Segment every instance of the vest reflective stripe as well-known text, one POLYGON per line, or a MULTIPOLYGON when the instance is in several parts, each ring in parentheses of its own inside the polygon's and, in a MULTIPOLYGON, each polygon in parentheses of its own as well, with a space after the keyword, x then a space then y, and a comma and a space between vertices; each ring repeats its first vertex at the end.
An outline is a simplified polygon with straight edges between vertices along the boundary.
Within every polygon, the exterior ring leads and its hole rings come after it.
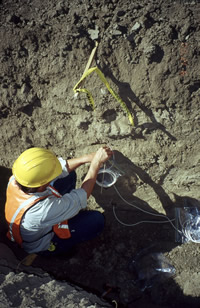
MULTIPOLYGON (((8 230, 7 234, 8 238, 12 241, 16 241, 18 244, 22 245, 22 240, 20 232, 20 228, 21 220, 26 211, 33 206, 39 201, 48 197, 52 194, 58 198, 62 196, 53 188, 51 188, 51 192, 47 192, 46 196, 39 197, 35 195, 26 194, 20 190, 17 184, 16 184, 14 176, 12 176, 9 181, 7 188, 7 195, 5 209, 5 214, 8 225, 8 230)), ((60 223, 60 228, 56 225, 52 227, 53 229, 57 236, 67 239, 71 236, 70 230, 63 225, 68 225, 67 220, 60 223), (58 233, 55 232, 58 229, 58 233)))
POLYGON ((51 191, 55 196, 59 198, 63 196, 53 187, 49 185, 48 187, 49 187, 51 191))
MULTIPOLYGON (((54 232, 59 238, 66 239, 71 237, 71 234, 69 229, 68 222, 67 220, 66 220, 62 222, 57 224, 58 225, 53 226, 53 230, 54 232)), ((51 191, 55 196, 59 198, 63 196, 55 189, 55 188, 50 185, 49 186, 49 187, 51 191)))
POLYGON ((20 232, 20 226, 21 220, 25 212, 31 207, 35 204, 42 199, 46 198, 47 196, 40 197, 33 195, 26 194, 22 191, 19 188, 15 180, 14 176, 12 176, 9 181, 7 188, 6 196, 5 213, 6 220, 8 224, 8 229, 7 236, 10 240, 15 241, 20 245, 22 244, 22 240, 20 232))
POLYGON ((56 235, 60 238, 62 239, 66 239, 71 237, 71 233, 69 229, 68 222, 67 220, 66 220, 62 222, 54 226, 53 225, 53 230, 56 235))
MULTIPOLYGON (((13 220, 12 218, 9 226, 9 231, 8 231, 10 234, 11 241, 15 241, 13 235, 12 230, 12 226, 16 217, 17 216, 14 217, 13 215, 13 220)), ((10 183, 14 180, 14 176, 11 176, 8 183, 7 187, 8 187, 10 183)))
POLYGON ((8 183, 7 187, 8 187, 10 183, 14 180, 15 180, 14 176, 11 176, 8 183))
POLYGON ((31 203, 38 199, 38 197, 36 196, 32 196, 31 198, 26 200, 18 207, 13 216, 10 222, 9 229, 10 236, 12 241, 16 241, 15 240, 13 236, 13 232, 12 231, 13 225, 17 216, 20 212, 20 211, 31 203))
POLYGON ((69 229, 68 224, 59 223, 58 226, 59 230, 61 228, 65 229, 69 229))

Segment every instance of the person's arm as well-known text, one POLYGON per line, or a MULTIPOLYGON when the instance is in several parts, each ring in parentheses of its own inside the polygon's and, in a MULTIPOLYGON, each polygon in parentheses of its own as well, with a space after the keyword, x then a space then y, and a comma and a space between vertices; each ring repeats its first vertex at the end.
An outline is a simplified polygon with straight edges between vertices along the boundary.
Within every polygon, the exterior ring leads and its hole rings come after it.
POLYGON ((93 190, 96 180, 98 172, 102 164, 109 159, 112 155, 113 154, 109 147, 102 147, 94 155, 92 160, 87 174, 84 180, 83 181, 81 188, 82 188, 86 191, 87 195, 87 197, 88 199, 93 190))
POLYGON ((77 158, 74 158, 67 160, 66 165, 68 172, 70 172, 74 170, 78 167, 86 163, 87 163, 91 162, 95 154, 95 152, 92 153, 88 154, 87 154, 77 158))

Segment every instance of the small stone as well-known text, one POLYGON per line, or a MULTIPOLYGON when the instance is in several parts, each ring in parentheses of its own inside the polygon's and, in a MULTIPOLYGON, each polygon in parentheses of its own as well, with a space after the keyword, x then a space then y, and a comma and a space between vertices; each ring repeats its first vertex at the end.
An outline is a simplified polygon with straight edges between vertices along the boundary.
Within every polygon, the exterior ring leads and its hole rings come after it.
POLYGON ((190 35, 187 35, 185 38, 186 41, 189 39, 190 35))
POLYGON ((28 94, 30 91, 30 86, 25 83, 24 83, 21 88, 21 94, 28 94))
POLYGON ((122 35, 122 32, 118 30, 113 30, 112 33, 112 35, 122 35))
POLYGON ((88 32, 92 40, 94 40, 98 39, 99 33, 98 26, 95 26, 95 29, 89 29, 88 32))
POLYGON ((137 31, 141 28, 141 24, 138 22, 137 21, 131 29, 131 31, 137 31))
POLYGON ((74 95, 74 99, 78 99, 78 97, 79 93, 77 91, 74 95))

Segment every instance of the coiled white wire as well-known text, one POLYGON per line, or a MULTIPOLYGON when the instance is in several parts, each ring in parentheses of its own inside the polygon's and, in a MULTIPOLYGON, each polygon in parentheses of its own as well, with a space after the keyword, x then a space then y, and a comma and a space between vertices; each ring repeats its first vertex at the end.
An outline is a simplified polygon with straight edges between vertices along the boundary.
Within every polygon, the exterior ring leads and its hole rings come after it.
POLYGON ((127 204, 145 213, 153 216, 160 217, 167 219, 167 221, 140 221, 136 223, 132 224, 128 224, 121 221, 117 216, 115 211, 115 207, 113 205, 113 213, 117 221, 121 224, 125 226, 134 226, 138 225, 142 223, 170 223, 173 227, 175 230, 180 232, 174 225, 172 222, 173 221, 176 219, 170 219, 166 216, 165 215, 152 213, 148 211, 144 210, 133 204, 124 199, 118 190, 115 185, 113 185, 115 190, 121 199, 127 204))
POLYGON ((180 217, 179 216, 179 221, 181 225, 181 230, 177 229, 175 225, 171 222, 176 220, 174 219, 168 219, 170 218, 166 216, 161 214, 155 214, 148 211, 144 210, 133 204, 124 199, 119 192, 115 185, 113 185, 115 190, 121 199, 127 204, 143 212, 157 217, 161 217, 167 219, 167 221, 140 221, 136 223, 130 224, 125 223, 120 220, 117 216, 115 210, 115 206, 113 206, 113 213, 116 220, 121 224, 125 226, 134 226, 138 225, 142 223, 170 223, 172 226, 178 233, 183 234, 186 240, 186 241, 190 241, 196 243, 200 243, 200 239, 196 239, 193 237, 193 233, 191 229, 191 220, 187 220, 182 223, 180 217))
MULTIPOLYGON (((179 216, 179 220, 182 228, 182 232, 178 229, 176 227, 172 222, 176 220, 174 219, 170 219, 170 218, 166 216, 161 214, 157 214, 144 210, 137 206, 132 203, 131 203, 124 199, 118 190, 115 185, 113 185, 116 192, 121 199, 127 204, 147 214, 158 217, 161 217, 167 220, 168 221, 147 221, 149 220, 141 221, 132 224, 128 224, 123 222, 117 217, 115 209, 115 206, 113 206, 113 213, 116 220, 121 224, 128 227, 133 226, 135 226, 144 223, 170 223, 172 226, 178 233, 183 234, 188 241, 191 241, 196 243, 200 243, 200 240, 197 240, 192 237, 191 229, 189 228, 188 227, 189 220, 187 220, 182 224, 179 216)), ((113 161, 110 168, 114 165, 115 161, 114 151, 113 154, 113 161)), ((101 192, 102 194, 102 189, 103 185, 101 188, 101 192)), ((104 171, 105 169, 105 163, 104 165, 104 171)))
POLYGON ((190 219, 186 220, 182 223, 181 224, 180 214, 179 216, 179 221, 181 225, 182 231, 182 232, 184 236, 187 240, 187 241, 191 241, 195 243, 200 243, 200 239, 196 239, 193 237, 193 233, 191 227, 191 221, 190 219))

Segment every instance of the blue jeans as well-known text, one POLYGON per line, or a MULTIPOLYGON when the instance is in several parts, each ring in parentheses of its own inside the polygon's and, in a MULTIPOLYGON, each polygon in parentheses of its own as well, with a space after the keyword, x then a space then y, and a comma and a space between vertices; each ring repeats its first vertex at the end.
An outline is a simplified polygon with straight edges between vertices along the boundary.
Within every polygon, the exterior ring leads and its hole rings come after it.
MULTIPOLYGON (((104 227, 104 218, 103 214, 98 211, 90 210, 81 210, 77 215, 72 218, 68 220, 69 228, 72 236, 68 239, 61 239, 56 235, 52 238, 52 242, 56 248, 54 251, 49 251, 49 250, 41 252, 42 255, 56 255, 68 252, 73 247, 79 243, 90 240, 98 236, 102 231, 104 227)), ((73 170, 67 177, 57 180, 53 185, 62 195, 69 192, 75 188, 76 182, 76 174, 73 170)))

